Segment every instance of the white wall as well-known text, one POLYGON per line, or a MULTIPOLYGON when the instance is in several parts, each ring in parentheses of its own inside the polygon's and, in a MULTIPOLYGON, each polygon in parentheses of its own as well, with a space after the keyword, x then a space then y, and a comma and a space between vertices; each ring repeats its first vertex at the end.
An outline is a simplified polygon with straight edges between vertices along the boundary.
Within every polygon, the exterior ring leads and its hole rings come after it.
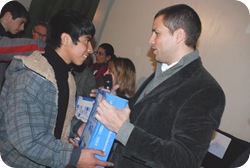
POLYGON ((1 0, 0 3, 0 11, 4 5, 11 0, 1 0))
MULTIPOLYGON (((199 43, 199 48, 204 65, 217 80, 221 85, 225 92, 227 101, 225 111, 221 122, 220 129, 240 138, 250 142, 250 64, 250 16, 247 7, 243 4, 234 0, 212 0, 208 1, 202 0, 116 0, 111 9, 99 43, 108 42, 114 46, 116 55, 129 58, 135 63, 137 72, 137 80, 147 77, 153 72, 153 67, 152 56, 148 42, 151 32, 151 28, 154 15, 158 10, 167 6, 179 3, 186 3, 195 9, 200 16, 203 24, 203 31, 199 43)), ((106 0, 101 0, 102 4, 106 0)))
MULTIPOLYGON (((24 5, 28 11, 31 1, 32 0, 15 0, 17 1, 24 5)), ((2 8, 7 2, 12 1, 10 0, 1 0, 0 3, 0 11, 2 8)))
POLYGON ((32 0, 15 0, 17 1, 24 5, 25 6, 27 10, 29 10, 29 6, 30 6, 32 0))

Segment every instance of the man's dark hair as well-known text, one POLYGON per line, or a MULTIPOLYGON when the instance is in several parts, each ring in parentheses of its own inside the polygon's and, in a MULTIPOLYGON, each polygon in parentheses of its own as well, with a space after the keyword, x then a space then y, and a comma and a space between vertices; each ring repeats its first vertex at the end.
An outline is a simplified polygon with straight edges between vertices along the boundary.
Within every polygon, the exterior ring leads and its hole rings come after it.
POLYGON ((48 44, 50 44, 54 49, 60 47, 61 45, 61 37, 62 33, 66 33, 70 35, 74 44, 78 44, 76 43, 79 42, 79 38, 83 35, 90 35, 93 37, 95 33, 95 28, 93 24, 90 19, 85 16, 81 15, 79 12, 69 9, 62 9, 56 14, 52 17, 50 23, 49 22, 50 33, 48 37, 48 44))
POLYGON ((27 10, 20 2, 16 1, 11 1, 7 3, 6 3, 3 7, 0 14, 0 18, 2 18, 3 17, 5 13, 10 12, 12 14, 12 18, 14 19, 19 18, 25 18, 28 22, 29 20, 29 14, 27 10))
POLYGON ((198 15, 192 8, 187 5, 183 4, 179 4, 169 7, 165 8, 161 10, 155 15, 154 19, 158 17, 159 16, 163 16, 164 24, 170 31, 172 33, 178 29, 181 28, 186 32, 186 39, 185 44, 195 49, 196 49, 196 45, 199 37, 201 33, 201 23, 200 19, 198 15))
POLYGON ((49 26, 47 22, 46 21, 42 21, 41 19, 41 21, 39 20, 35 22, 33 26, 33 30, 36 26, 42 25, 40 26, 44 26, 47 30, 48 32, 49 30, 49 26))

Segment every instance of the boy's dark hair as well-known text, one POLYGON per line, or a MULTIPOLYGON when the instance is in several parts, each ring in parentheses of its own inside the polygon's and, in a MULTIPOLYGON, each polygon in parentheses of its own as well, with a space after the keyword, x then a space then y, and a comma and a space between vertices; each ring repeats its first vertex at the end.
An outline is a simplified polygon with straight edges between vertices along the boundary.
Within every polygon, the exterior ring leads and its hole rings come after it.
POLYGON ((79 12, 69 9, 62 9, 56 14, 52 17, 50 23, 49 22, 50 33, 48 37, 48 44, 55 49, 61 46, 61 37, 62 33, 66 33, 70 35, 74 44, 78 44, 76 43, 79 42, 79 38, 83 35, 90 35, 93 37, 95 33, 95 28, 93 24, 90 19, 85 16, 81 15, 79 12))
POLYGON ((201 33, 201 23, 200 19, 198 15, 192 8, 185 4, 180 4, 168 7, 161 10, 155 15, 154 19, 158 17, 159 16, 163 16, 163 20, 164 24, 170 31, 172 33, 178 29, 181 28, 186 32, 186 39, 185 44, 190 47, 196 49, 196 44, 201 33))
POLYGON ((14 19, 19 18, 25 18, 28 22, 29 20, 29 14, 27 10, 20 2, 16 1, 11 1, 7 3, 6 3, 3 7, 0 14, 0 18, 2 18, 3 17, 5 13, 10 12, 12 14, 12 18, 14 19))

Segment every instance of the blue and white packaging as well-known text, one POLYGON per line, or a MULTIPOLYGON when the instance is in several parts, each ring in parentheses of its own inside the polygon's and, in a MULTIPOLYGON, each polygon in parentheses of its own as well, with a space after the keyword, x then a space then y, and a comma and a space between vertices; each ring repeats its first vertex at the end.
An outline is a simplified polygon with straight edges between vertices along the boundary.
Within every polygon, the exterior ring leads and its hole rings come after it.
POLYGON ((99 105, 99 104, 104 97, 110 104, 111 104, 118 108, 125 108, 128 102, 128 100, 119 97, 106 92, 103 90, 99 89, 93 106, 90 114, 79 141, 79 147, 82 148, 92 148, 104 151, 106 154, 106 156, 102 156, 96 155, 97 158, 101 160, 106 161, 107 159, 111 149, 116 136, 116 133, 109 130, 104 126, 97 120, 95 118, 96 110, 99 105))
POLYGON ((86 123, 88 119, 94 103, 94 99, 89 98, 80 96, 77 96, 76 103, 76 112, 75 114, 76 118, 77 118, 81 120, 86 123))

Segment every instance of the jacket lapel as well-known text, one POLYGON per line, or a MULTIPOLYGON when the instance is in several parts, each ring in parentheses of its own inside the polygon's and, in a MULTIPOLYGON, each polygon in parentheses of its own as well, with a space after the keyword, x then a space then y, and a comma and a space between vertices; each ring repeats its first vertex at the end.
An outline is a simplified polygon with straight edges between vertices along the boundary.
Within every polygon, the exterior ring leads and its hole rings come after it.
MULTIPOLYGON (((171 91, 171 90, 180 84, 185 80, 186 81, 187 79, 185 78, 191 78, 191 77, 197 69, 201 67, 202 65, 200 58, 195 60, 186 66, 164 81, 155 88, 141 99, 138 103, 139 104, 152 99, 157 95, 162 92, 167 92, 167 90, 171 91)), ((149 78, 148 77, 144 83, 143 83, 134 96, 131 100, 130 106, 132 107, 137 105, 137 104, 135 105, 135 103, 140 96, 140 95, 143 91, 145 88, 154 77, 155 73, 152 73, 149 78)))

